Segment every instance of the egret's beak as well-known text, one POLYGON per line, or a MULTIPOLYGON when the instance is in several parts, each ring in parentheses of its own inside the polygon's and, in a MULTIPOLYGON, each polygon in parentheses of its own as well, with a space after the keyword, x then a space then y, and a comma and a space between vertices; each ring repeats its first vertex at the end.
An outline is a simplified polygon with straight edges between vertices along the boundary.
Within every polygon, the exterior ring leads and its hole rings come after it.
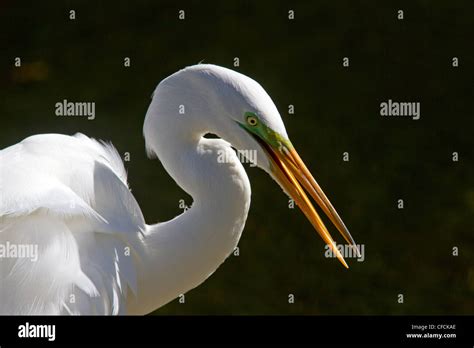
POLYGON ((348 266, 327 229, 321 219, 304 190, 305 189, 329 218, 339 231, 344 238, 354 249, 359 257, 359 251, 351 235, 336 211, 289 141, 285 144, 281 143, 278 148, 270 145, 259 137, 255 137, 267 153, 272 166, 272 172, 278 182, 297 204, 325 242, 332 250, 342 264, 348 269, 348 266))

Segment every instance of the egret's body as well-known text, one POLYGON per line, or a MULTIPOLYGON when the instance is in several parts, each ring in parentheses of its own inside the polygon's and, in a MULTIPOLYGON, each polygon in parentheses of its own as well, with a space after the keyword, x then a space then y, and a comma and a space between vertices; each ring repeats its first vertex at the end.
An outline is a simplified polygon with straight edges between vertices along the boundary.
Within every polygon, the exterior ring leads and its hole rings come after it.
MULTIPOLYGON (((285 128, 271 99, 255 81, 232 71, 211 65, 200 65, 185 69, 162 81, 156 90, 145 120, 144 133, 149 154, 156 155, 179 186, 193 197, 192 207, 172 220, 152 225, 146 225, 140 209, 127 185, 126 173, 119 155, 111 145, 100 143, 81 134, 73 136, 50 134, 32 136, 0 152, 0 245, 38 245, 38 260, 34 262, 27 258, 0 258, 0 314, 147 314, 203 282, 226 258, 235 248, 243 230, 250 204, 250 186, 248 178, 230 143, 238 149, 254 149, 258 154, 258 165, 272 175, 299 204, 326 241, 332 242, 306 202, 294 177, 305 177, 304 169, 288 169, 291 163, 278 165, 278 151, 269 149, 277 143, 288 151, 290 147, 285 128), (225 139, 208 139, 202 136, 210 131, 225 139), (264 133, 259 141, 252 134, 264 133), (219 156, 228 159, 223 163, 217 160, 219 156)), ((322 207, 340 229, 342 223, 327 199, 314 190, 313 197, 322 200, 322 207)), ((310 188, 312 176, 303 185, 310 188)))

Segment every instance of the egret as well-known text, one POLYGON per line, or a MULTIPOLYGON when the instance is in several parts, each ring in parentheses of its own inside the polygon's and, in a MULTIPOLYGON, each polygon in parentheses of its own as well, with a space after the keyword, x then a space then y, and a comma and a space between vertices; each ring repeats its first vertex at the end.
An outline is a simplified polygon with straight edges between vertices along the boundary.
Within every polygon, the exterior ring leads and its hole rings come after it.
POLYGON ((311 196, 349 244, 355 246, 355 242, 334 208, 293 147, 276 106, 261 85, 249 77, 229 69, 209 64, 200 64, 182 69, 161 81, 156 88, 145 118, 143 130, 148 155, 159 159, 167 172, 182 189, 192 196, 193 203, 191 208, 169 221, 148 225, 127 183, 126 171, 118 153, 111 144, 97 141, 80 133, 75 135, 45 134, 34 135, 0 151, 0 246, 7 249, 36 246, 37 260, 21 256, 0 258, 0 314, 147 314, 199 285, 210 276, 237 246, 248 215, 251 193, 249 180, 235 150, 255 151, 257 166, 267 172, 296 203, 342 264, 347 265, 307 194, 311 196), (205 137, 209 133, 216 134, 219 138, 205 137), (217 161, 222 154, 226 161, 217 161))

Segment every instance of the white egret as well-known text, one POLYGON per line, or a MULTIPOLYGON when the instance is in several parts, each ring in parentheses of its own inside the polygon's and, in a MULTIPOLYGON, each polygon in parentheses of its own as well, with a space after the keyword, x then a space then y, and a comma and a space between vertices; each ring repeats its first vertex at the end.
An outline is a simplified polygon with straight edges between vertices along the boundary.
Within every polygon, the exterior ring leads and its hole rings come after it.
POLYGON ((140 209, 128 187, 125 169, 119 155, 112 145, 96 141, 81 134, 70 136, 55 134, 34 135, 0 152, 0 242, 5 253, 0 260, 0 314, 147 314, 198 285, 211 275, 236 247, 243 230, 250 204, 251 189, 246 173, 233 149, 256 151, 258 166, 268 172, 301 209, 317 231, 343 264, 347 265, 304 190, 308 192, 351 245, 356 245, 344 224, 292 146, 277 108, 263 88, 253 79, 231 70, 213 65, 201 64, 183 69, 165 79, 157 86, 146 115, 143 130, 149 156, 156 156, 177 184, 193 198, 192 208, 171 220, 153 225, 146 225, 140 209), (37 246, 37 259, 28 257, 27 246, 37 246), (222 139, 210 139, 203 136, 208 133, 216 134, 222 139), (218 161, 219 155, 227 161, 218 161))

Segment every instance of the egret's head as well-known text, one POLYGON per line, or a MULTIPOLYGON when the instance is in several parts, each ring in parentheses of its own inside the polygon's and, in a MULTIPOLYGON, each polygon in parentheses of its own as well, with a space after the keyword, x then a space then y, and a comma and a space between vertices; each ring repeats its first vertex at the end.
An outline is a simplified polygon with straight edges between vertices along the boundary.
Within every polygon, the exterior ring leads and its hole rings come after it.
POLYGON ((211 131, 230 143, 244 154, 255 151, 256 165, 268 172, 283 189, 298 205, 324 240, 332 249, 341 262, 347 267, 343 258, 335 246, 334 242, 305 192, 307 191, 336 226, 347 241, 355 247, 355 243, 341 219, 295 150, 288 136, 280 115, 274 103, 259 83, 244 75, 228 69, 213 65, 199 64, 182 70, 162 82, 164 85, 162 99, 166 99, 171 107, 176 110, 180 102, 187 110, 188 116, 181 118, 187 127, 191 126, 200 135, 211 131), (168 102, 179 93, 180 99, 170 103, 168 102))

